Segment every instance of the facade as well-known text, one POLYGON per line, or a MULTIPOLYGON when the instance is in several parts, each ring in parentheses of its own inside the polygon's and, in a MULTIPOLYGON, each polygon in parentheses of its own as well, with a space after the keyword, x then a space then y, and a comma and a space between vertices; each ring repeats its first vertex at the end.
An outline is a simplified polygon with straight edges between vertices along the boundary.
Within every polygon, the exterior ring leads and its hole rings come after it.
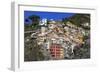
POLYGON ((64 58, 64 51, 60 44, 52 44, 50 47, 50 52, 53 59, 60 59, 64 58))

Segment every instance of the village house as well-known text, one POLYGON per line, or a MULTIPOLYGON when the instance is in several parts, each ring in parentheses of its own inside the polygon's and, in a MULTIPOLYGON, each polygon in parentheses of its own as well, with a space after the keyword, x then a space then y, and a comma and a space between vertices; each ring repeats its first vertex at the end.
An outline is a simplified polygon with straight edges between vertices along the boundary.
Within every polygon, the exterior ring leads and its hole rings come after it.
MULTIPOLYGON (((56 21, 52 20, 50 21, 48 25, 47 24, 47 19, 42 19, 42 21, 40 21, 40 25, 41 27, 40 32, 37 33, 37 37, 38 45, 42 45, 44 49, 45 51, 45 49, 47 50, 46 53, 48 53, 52 59, 63 59, 65 57, 71 57, 68 55, 68 51, 70 48, 71 52, 72 54, 73 52, 73 50, 76 45, 84 43, 83 42, 83 38, 82 33, 80 33, 79 29, 74 25, 70 22, 66 23, 66 26, 64 27, 60 26, 60 24, 57 25, 56 21), (70 42, 70 46, 69 44, 70 42)), ((33 36, 34 38, 34 35, 33 36)))

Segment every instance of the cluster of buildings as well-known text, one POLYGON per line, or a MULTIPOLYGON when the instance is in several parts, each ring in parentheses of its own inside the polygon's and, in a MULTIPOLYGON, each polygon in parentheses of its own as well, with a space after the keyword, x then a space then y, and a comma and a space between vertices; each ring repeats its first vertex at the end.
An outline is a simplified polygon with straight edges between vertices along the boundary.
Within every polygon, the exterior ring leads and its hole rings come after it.
POLYGON ((75 46, 77 46, 81 44, 84 44, 83 35, 85 35, 85 30, 81 28, 79 28, 71 23, 72 22, 68 22, 65 24, 52 20, 48 23, 50 24, 47 24, 47 19, 42 19, 39 24, 41 28, 37 31, 33 33, 32 33, 31 37, 34 38, 36 38, 38 46, 39 45, 41 45, 41 50, 44 55, 46 59, 61 59, 68 58, 72 58, 72 56, 74 53, 73 51, 75 46))

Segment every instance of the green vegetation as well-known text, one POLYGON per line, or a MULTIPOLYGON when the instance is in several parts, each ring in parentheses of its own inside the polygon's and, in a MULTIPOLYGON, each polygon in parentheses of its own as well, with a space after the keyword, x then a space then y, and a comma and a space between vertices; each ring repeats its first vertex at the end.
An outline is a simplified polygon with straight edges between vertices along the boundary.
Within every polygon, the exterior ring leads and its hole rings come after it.
POLYGON ((41 48, 42 47, 38 45, 35 39, 33 40, 31 37, 28 42, 25 42, 24 49, 25 47, 24 56, 24 61, 33 61, 44 60, 44 57, 40 50, 41 48))
POLYGON ((86 27, 83 25, 81 25, 87 22, 88 22, 90 26, 90 14, 76 14, 71 17, 69 18, 63 18, 62 21, 65 25, 67 21, 68 22, 69 21, 79 27, 81 27, 85 29, 90 29, 90 27, 86 27))
POLYGON ((37 29, 39 25, 40 17, 36 15, 32 15, 28 17, 30 18, 29 19, 33 22, 32 23, 31 25, 25 25, 26 30, 29 29, 33 29, 31 30, 36 29, 37 29))

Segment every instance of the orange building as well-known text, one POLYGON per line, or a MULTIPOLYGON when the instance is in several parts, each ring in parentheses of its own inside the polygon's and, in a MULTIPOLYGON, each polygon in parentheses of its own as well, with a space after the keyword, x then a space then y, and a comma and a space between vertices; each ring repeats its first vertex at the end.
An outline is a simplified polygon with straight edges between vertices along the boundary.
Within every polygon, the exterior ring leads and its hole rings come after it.
POLYGON ((64 51, 61 46, 60 44, 52 44, 50 47, 50 52, 53 59, 60 59, 64 58, 64 51))

